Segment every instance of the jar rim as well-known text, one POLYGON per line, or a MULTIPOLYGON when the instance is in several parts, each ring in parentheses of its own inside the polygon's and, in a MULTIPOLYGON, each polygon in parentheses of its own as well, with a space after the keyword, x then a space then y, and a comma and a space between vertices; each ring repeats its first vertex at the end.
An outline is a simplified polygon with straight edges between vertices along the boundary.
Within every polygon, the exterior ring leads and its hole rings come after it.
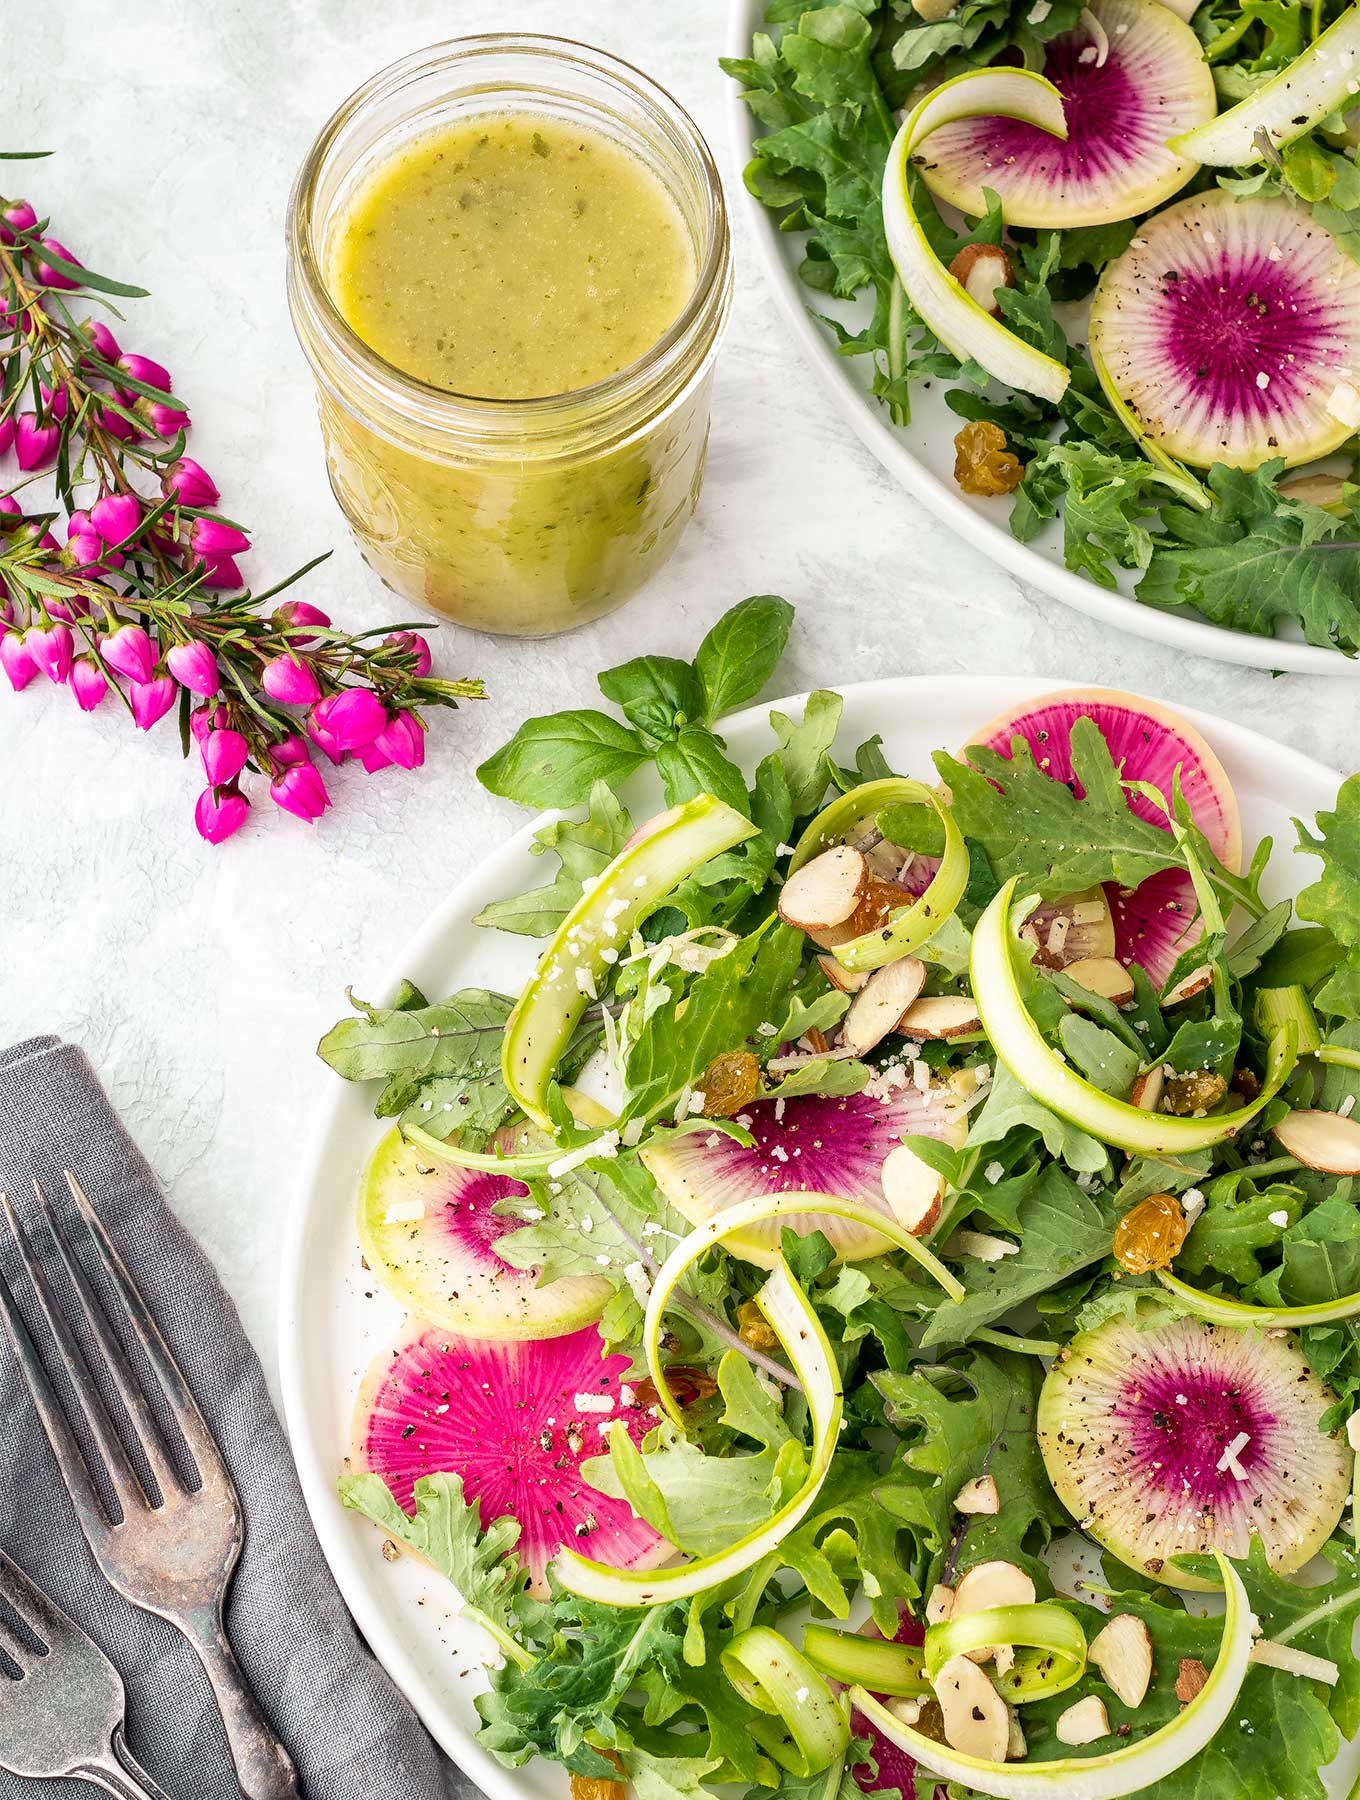
MULTIPOLYGON (((709 350, 726 315, 731 285, 731 242, 722 182, 712 152, 692 115, 666 88, 625 59, 577 41, 545 33, 483 33, 445 40, 419 49, 377 71, 334 110, 315 138, 299 170, 288 202, 287 235, 290 292, 297 329, 311 355, 303 329, 308 324, 356 380, 363 399, 428 430, 519 438, 561 434, 564 422, 583 426, 606 412, 632 411, 631 401, 646 403, 688 360, 684 353, 692 343, 709 350), (584 386, 553 395, 507 398, 461 394, 427 383, 389 361, 365 342, 344 317, 325 280, 315 214, 319 178, 341 132, 361 111, 421 75, 491 56, 542 58, 546 66, 572 66, 604 81, 632 99, 694 163, 706 202, 694 281, 681 311, 659 339, 625 367, 584 386)), ((499 83, 488 92, 534 94, 533 81, 499 83)))

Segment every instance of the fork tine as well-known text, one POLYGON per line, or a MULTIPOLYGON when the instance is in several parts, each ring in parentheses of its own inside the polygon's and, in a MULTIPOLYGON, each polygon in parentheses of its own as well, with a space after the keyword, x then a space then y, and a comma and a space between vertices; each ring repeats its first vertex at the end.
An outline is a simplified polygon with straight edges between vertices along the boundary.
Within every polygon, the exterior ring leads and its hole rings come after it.
POLYGON ((220 1481, 234 1494, 236 1489, 216 1442, 156 1322, 78 1179, 67 1169, 64 1176, 71 1198, 86 1228, 97 1259, 120 1297, 128 1323, 162 1386, 177 1425, 195 1461, 201 1478, 220 1481))
MULTIPOLYGON (((26 1642, 0 1616, 0 1650, 22 1674, 28 1669, 37 1654, 32 1645, 26 1642)), ((3 1691, 4 1679, 0 1677, 0 1691, 3 1691)))
MULTIPOLYGON (((19 1255, 74 1396, 103 1461, 108 1480, 125 1517, 146 1508, 147 1500, 91 1375, 87 1363, 53 1297, 39 1260, 29 1246, 9 1198, 0 1194, 0 1204, 19 1255)), ((75 1440, 68 1423, 65 1442, 60 1450, 55 1439, 51 1440, 64 1476, 68 1476, 68 1465, 61 1452, 75 1440)), ((44 1424, 51 1430, 48 1413, 40 1406, 44 1424)), ((58 1414, 63 1410, 53 1391, 52 1397, 58 1414)))
MULTIPOLYGON (((108 1523, 82 1452, 12 1294, 4 1278, 0 1276, 0 1318, 49 1441, 78 1518, 92 1545, 108 1531, 108 1523)), ((6 1197, 0 1193, 0 1204, 8 1220, 12 1217, 6 1197)))
POLYGON ((161 1428, 81 1266, 70 1249, 64 1233, 38 1181, 33 1182, 52 1239, 73 1286, 86 1325, 103 1354, 117 1394, 140 1441, 140 1447, 163 1498, 185 1491, 183 1482, 171 1463, 163 1444, 161 1428))
POLYGON ((0 1549, 0 1594, 25 1626, 51 1651, 68 1621, 46 1594, 0 1549))

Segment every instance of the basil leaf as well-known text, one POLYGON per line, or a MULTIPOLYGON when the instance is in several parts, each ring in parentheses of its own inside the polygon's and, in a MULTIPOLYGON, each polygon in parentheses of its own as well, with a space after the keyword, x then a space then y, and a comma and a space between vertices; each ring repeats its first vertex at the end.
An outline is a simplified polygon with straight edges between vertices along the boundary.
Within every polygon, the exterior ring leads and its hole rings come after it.
POLYGON ((575 710, 526 720, 508 743, 479 766, 478 778, 490 792, 532 807, 566 807, 587 800, 595 781, 619 782, 649 759, 647 748, 637 731, 596 710, 575 710))
POLYGON ((694 664, 703 695, 703 717, 709 722, 751 701, 770 678, 786 646, 794 614, 792 605, 775 595, 759 595, 743 601, 720 618, 701 643, 694 664))
POLYGON ((691 665, 674 657, 642 656, 601 674, 597 681, 604 696, 615 703, 633 725, 656 739, 670 739, 680 728, 703 715, 704 699, 699 679, 691 665))
POLYGON ((662 779, 668 804, 677 805, 699 793, 710 793, 744 815, 750 814, 750 803, 744 780, 736 767, 725 755, 722 741, 701 726, 682 730, 675 739, 660 745, 656 753, 657 767, 662 779))

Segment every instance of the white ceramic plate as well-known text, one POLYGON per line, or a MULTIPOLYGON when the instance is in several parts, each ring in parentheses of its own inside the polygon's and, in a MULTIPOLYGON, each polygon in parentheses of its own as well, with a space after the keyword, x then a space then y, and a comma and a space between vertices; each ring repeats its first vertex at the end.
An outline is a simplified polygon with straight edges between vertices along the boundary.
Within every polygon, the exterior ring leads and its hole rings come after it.
MULTIPOLYGON (((797 277, 804 237, 777 231, 774 215, 747 193, 741 175, 761 128, 741 98, 739 84, 728 79, 733 198, 745 212, 779 310, 846 423, 889 472, 930 511, 1018 577, 1056 599, 1108 625, 1148 639, 1219 660, 1279 671, 1360 675, 1360 659, 1305 643, 1300 632, 1276 639, 1256 637, 1196 619, 1164 613, 1132 598, 1132 577, 1122 576, 1123 591, 1105 590, 1064 566, 1060 526, 1056 522, 1030 544, 1021 544, 1009 533, 1009 500, 966 496, 953 479, 954 435, 963 422, 944 405, 942 382, 913 386, 911 426, 897 428, 868 389, 873 373, 871 358, 838 356, 829 331, 808 308, 836 318, 853 332, 862 329, 871 315, 867 303, 838 301, 807 289, 797 277)), ((753 33, 764 28, 765 0, 731 0, 729 56, 748 57, 753 33)))
MULTIPOLYGON (((372 1117, 373 1089, 337 1081, 287 1228, 279 1307, 280 1361, 288 1426, 310 1512, 331 1567, 365 1638, 443 1748, 495 1800, 564 1800, 568 1786, 560 1768, 541 1763, 510 1772, 474 1743, 476 1694, 486 1640, 454 1618, 445 1584, 407 1558, 388 1565, 375 1527, 339 1506, 335 1482, 347 1449, 352 1402, 361 1372, 400 1326, 401 1313, 361 1268, 354 1216, 358 1173, 384 1126, 372 1117)), ((534 965, 538 943, 474 927, 469 920, 485 903, 542 881, 543 869, 528 853, 536 821, 488 856, 398 955, 383 992, 407 975, 430 995, 443 995, 469 984, 516 992, 534 965)), ((1028 680, 919 677, 887 680, 848 687, 839 746, 842 756, 877 732, 892 765, 904 773, 930 775, 930 751, 961 745, 977 728, 1003 710, 1059 684, 1028 680)), ((1332 805, 1340 778, 1317 763, 1228 722, 1189 712, 1220 756, 1237 791, 1248 844, 1269 832, 1279 846, 1269 884, 1276 899, 1310 879, 1310 865, 1291 858, 1292 818, 1332 805)), ((767 706, 741 713, 724 728, 732 755, 749 773, 770 746, 767 706)), ((654 780, 627 783, 622 795, 640 818, 661 804, 654 780)), ((802 700, 775 703, 801 716, 802 700)))

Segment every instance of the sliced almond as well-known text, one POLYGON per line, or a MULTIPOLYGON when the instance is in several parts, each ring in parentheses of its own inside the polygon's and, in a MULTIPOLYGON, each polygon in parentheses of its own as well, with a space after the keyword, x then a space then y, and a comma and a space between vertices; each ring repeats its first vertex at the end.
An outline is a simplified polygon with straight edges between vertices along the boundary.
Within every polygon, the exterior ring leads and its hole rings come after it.
POLYGON ((944 1622, 952 1617, 955 1595, 954 1589, 944 1584, 936 1584, 927 1599, 925 1617, 927 1624, 936 1624, 944 1622))
POLYGON ((1097 1696, 1091 1695, 1080 1700, 1060 1714, 1055 1726, 1055 1734, 1059 1741, 1070 1746, 1082 1746, 1109 1735, 1110 1725, 1107 1711, 1103 1701, 1097 1696))
POLYGON ((895 1027, 903 1014, 917 998, 926 978, 926 965, 917 958, 904 956, 875 970, 852 1002, 843 1022, 841 1042, 860 1056, 869 1052, 895 1027))
POLYGON ((895 911, 910 903, 912 896, 896 884, 880 879, 871 872, 859 903, 851 915, 837 925, 822 927, 804 927, 807 934, 823 951, 829 951, 883 927, 895 911))
POLYGON ((1100 1670, 1106 1682, 1124 1704, 1134 1710, 1141 1705, 1151 1680, 1153 1665, 1153 1648, 1148 1626, 1133 1614, 1120 1614, 1113 1617, 1091 1642, 1088 1651, 1088 1661, 1100 1670))
POLYGON ((934 1677, 933 1688, 941 1710, 945 1741, 962 1754, 993 1762, 1005 1760, 1010 1733, 1010 1710, 984 1672, 967 1657, 957 1656, 946 1661, 934 1677))
POLYGON ((1011 1761, 1023 1760, 1027 1754, 1027 1746, 1017 1708, 1009 1708, 1009 1725, 1006 1760, 1011 1761))
POLYGON ((1345 482, 1337 474, 1315 473, 1292 477, 1280 483, 1278 490, 1281 496, 1298 501, 1302 501, 1324 508, 1341 505, 1344 499, 1345 482))
POLYGON ((935 23, 945 19, 954 8, 958 0, 912 0, 913 9, 919 17, 928 23, 935 23))
POLYGON ((820 954, 815 960, 830 984, 840 992, 853 994, 861 990, 869 979, 867 971, 852 971, 844 968, 834 956, 829 954, 820 954))
POLYGON ((884 1704, 887 1710, 896 1718, 908 1726, 916 1726, 920 1720, 925 1703, 923 1698, 894 1696, 885 1699, 884 1704))
POLYGON ((870 874, 863 854, 849 845, 840 845, 815 857, 788 878, 780 892, 778 906, 780 917, 787 923, 803 931, 820 930, 842 924, 855 913, 868 885, 870 874))
POLYGON ((1174 988, 1162 998, 1161 1005, 1165 1008, 1177 1006, 1200 994, 1212 985, 1213 973, 1211 966, 1203 965, 1193 971, 1176 984, 1174 988))
POLYGON ((1292 1111, 1273 1128, 1273 1135, 1286 1153, 1311 1169, 1339 1176, 1360 1175, 1360 1122, 1334 1112, 1306 1109, 1292 1111))
POLYGON ((1164 1066, 1158 1064, 1137 1076, 1129 1095, 1129 1103, 1141 1109, 1156 1112, 1159 1108, 1165 1084, 1164 1066))
POLYGON ((1014 274, 1010 260, 1004 249, 997 245, 977 243, 965 246, 950 262, 947 270, 963 287, 968 296, 978 306, 996 318, 1002 317, 1001 309, 996 297, 998 290, 1014 287, 1014 274))
POLYGON ((1118 1005, 1124 1005, 1134 997, 1134 984, 1126 968, 1113 957, 1087 957, 1066 965, 1065 972, 1070 978, 1089 991, 1118 1005))
POLYGON ((958 1513, 974 1515, 994 1515, 1000 1511, 999 1492, 993 1475, 986 1474, 975 1477, 964 1483, 955 1498, 954 1508, 958 1513))
POLYGON ((972 998, 960 996, 933 996, 915 1000, 903 1013, 897 1022, 896 1029, 900 1034, 923 1040, 934 1039, 949 1039, 981 1030, 980 1016, 972 998))
POLYGON ((881 1167, 880 1180, 884 1196, 899 1224, 914 1236, 920 1236, 932 1228, 941 1215, 944 1183, 940 1175, 921 1159, 908 1145, 900 1144, 889 1153, 881 1167))
POLYGON ((1174 1690, 1177 1699, 1184 1705, 1193 1700, 1204 1687, 1208 1679, 1208 1672, 1205 1666, 1200 1660, 1192 1658, 1183 1658, 1180 1662, 1174 1690))
MULTIPOLYGON (((997 1607, 1035 1604, 1036 1592, 1033 1582, 1027 1573, 1015 1565, 1003 1560, 993 1560, 974 1565, 956 1584, 952 1618, 997 1607)), ((970 1659, 979 1662, 986 1661, 994 1654, 995 1646, 978 1648, 966 1654, 970 1659)))
POLYGON ((993 1655, 993 1664, 995 1677, 1000 1678, 1011 1672, 1015 1665, 1016 1655, 1014 1646, 1007 1644, 996 1645, 993 1655))

